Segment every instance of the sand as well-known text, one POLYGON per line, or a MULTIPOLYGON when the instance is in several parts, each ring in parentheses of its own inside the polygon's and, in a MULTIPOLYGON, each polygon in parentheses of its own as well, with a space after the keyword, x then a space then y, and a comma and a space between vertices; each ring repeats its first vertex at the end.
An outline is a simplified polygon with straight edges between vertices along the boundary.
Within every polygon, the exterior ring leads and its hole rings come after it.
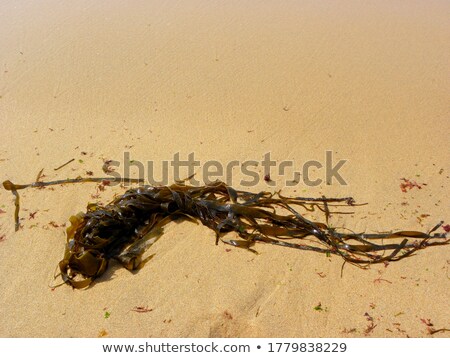
MULTIPOLYGON (((187 2, 53 1, 30 3, 3 1, 0 7, 0 118, 1 122, 0 165, 1 179, 23 184, 34 181, 39 170, 44 167, 45 181, 86 175, 86 170, 102 177, 103 159, 121 160, 126 150, 133 161, 154 161, 157 169, 177 152, 183 160, 192 152, 199 161, 259 160, 269 151, 274 161, 291 160, 300 165, 309 160, 323 161, 329 149, 335 161, 347 160, 340 173, 348 183, 310 187, 301 182, 292 187, 284 187, 282 178, 273 174, 274 187, 261 180, 251 191, 283 189, 285 195, 350 196, 369 205, 357 208, 354 215, 334 215, 331 222, 360 232, 405 229, 427 231, 442 219, 449 224, 449 105, 449 1, 389 1, 367 2, 353 1, 231 2, 191 1, 187 2), (402 177, 427 184, 404 193, 399 189, 402 177), (74 161, 58 171, 53 170, 73 157, 74 161)), ((448 305, 450 288, 448 247, 426 249, 415 256, 388 266, 376 265, 364 270, 346 264, 341 277, 342 259, 262 244, 256 246, 259 255, 215 242, 212 231, 189 222, 168 225, 164 236, 148 251, 155 257, 135 274, 115 264, 88 290, 74 290, 67 286, 49 289, 56 267, 63 254, 67 219, 94 201, 108 202, 121 188, 108 188, 99 192, 96 183, 22 190, 21 230, 14 233, 12 194, 0 189, 0 293, 0 337, 262 337, 431 337, 423 320, 430 320, 435 329, 450 328, 448 305), (133 312, 135 306, 149 307, 147 313, 133 312)), ((231 176, 237 188, 242 173, 231 176)), ((316 170, 313 177, 323 178, 323 171, 316 170)), ((432 337, 450 337, 446 331, 432 337)))

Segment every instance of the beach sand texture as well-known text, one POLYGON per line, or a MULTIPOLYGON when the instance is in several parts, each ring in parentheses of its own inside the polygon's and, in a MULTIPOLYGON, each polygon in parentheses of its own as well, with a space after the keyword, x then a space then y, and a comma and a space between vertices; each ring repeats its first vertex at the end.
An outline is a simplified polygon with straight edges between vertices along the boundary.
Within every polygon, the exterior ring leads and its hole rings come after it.
MULTIPOLYGON (((86 175, 86 170, 102 177, 103 159, 122 160, 124 151, 129 151, 131 160, 154 161, 157 174, 162 160, 170 160, 177 151, 183 160, 192 152, 199 161, 259 160, 269 151, 273 160, 324 161, 326 150, 332 150, 334 161, 348 160, 340 172, 348 184, 283 187, 281 178, 273 173, 274 187, 261 180, 251 191, 283 189, 285 195, 318 196, 353 196, 357 202, 368 202, 352 215, 333 215, 332 224, 362 232, 405 229, 427 231, 442 219, 449 224, 449 104, 450 82, 449 1, 344 1, 244 1, 236 2, 196 1, 180 2, 166 1, 63 1, 17 2, 7 0, 0 4, 0 119, 1 123, 0 164, 1 180, 25 183, 32 182, 43 167, 46 181, 86 175), (402 193, 400 177, 427 184, 402 193), (55 172, 56 167, 72 158, 76 160, 55 172)), ((53 290, 49 286, 65 246, 65 227, 70 216, 86 209, 87 202, 108 201, 125 190, 117 187, 100 191, 95 183, 22 190, 21 230, 14 232, 14 205, 11 193, 0 189, 0 337, 336 337, 430 337, 428 322, 436 329, 449 328, 449 247, 433 247, 389 266, 375 265, 366 271, 346 264, 341 278, 341 258, 261 244, 255 247, 259 255, 220 243, 216 246, 213 231, 189 222, 168 224, 163 237, 147 252, 155 255, 140 271, 132 273, 115 264, 88 290, 74 290, 66 285, 53 290), (148 307, 149 313, 134 312, 134 307, 148 307)), ((235 172, 233 185, 238 188, 241 174, 235 172)), ((450 337, 449 332, 438 332, 432 337, 450 337)), ((313 177, 323 178, 324 170, 316 170, 313 177)), ((318 213, 309 213, 308 218, 322 219, 318 213)))

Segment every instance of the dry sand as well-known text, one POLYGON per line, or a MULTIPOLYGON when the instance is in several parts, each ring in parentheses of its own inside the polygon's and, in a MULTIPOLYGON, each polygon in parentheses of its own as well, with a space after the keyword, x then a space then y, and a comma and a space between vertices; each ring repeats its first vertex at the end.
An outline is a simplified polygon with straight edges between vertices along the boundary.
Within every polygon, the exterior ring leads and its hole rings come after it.
MULTIPOLYGON (((168 0, 155 2, 67 1, 25 2, 3 1, 0 7, 0 114, 1 126, 0 163, 1 179, 19 183, 32 182, 42 167, 48 180, 84 175, 89 170, 100 177, 103 159, 120 159, 127 150, 133 160, 160 162, 178 151, 183 159, 193 151, 199 161, 261 160, 263 154, 270 151, 274 160, 290 159, 300 164, 311 159, 323 160, 326 150, 332 150, 335 160, 348 159, 341 172, 349 185, 298 186, 283 189, 286 195, 351 196, 370 205, 358 208, 354 216, 333 216, 333 224, 361 231, 392 229, 428 230, 440 220, 449 221, 449 56, 449 1, 355 1, 229 2, 193 1, 176 3, 168 0), (402 176, 428 185, 403 193, 399 187, 402 176), (72 158, 76 160, 57 172, 52 169, 72 158)), ((109 337, 247 337, 430 337, 421 319, 430 319, 436 329, 449 327, 449 248, 431 248, 400 262, 363 270, 347 265, 341 278, 342 259, 261 244, 257 248, 259 255, 214 242, 214 234, 207 229, 188 222, 169 225, 163 238, 149 250, 155 257, 136 274, 112 264, 106 275, 88 290, 73 290, 66 285, 51 291, 49 286, 65 245, 64 226, 70 216, 85 209, 97 190, 95 183, 22 191, 22 230, 14 232, 12 195, 0 190, 0 264, 0 337, 96 337, 103 332, 109 337), (145 306, 153 311, 146 313, 132 312, 134 306, 145 306), (376 328, 367 332, 369 314, 376 328), (323 311, 313 309, 320 303, 323 311)), ((261 181, 252 191, 282 189, 281 179, 274 175, 274 188, 261 181)), ((96 200, 109 201, 121 188, 108 188, 96 200)), ((448 331, 434 337, 450 337, 448 331)))

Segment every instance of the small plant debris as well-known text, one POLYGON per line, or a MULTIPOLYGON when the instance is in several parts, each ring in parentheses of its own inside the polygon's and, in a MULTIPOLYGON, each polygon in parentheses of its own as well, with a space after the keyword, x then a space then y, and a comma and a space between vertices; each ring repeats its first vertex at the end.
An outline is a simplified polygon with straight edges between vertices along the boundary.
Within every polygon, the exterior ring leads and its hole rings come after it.
POLYGON ((223 313, 223 316, 225 319, 232 320, 233 318, 232 314, 227 310, 226 309, 223 313))
POLYGON ((431 321, 431 319, 429 319, 421 318, 420 321, 426 326, 428 334, 432 335, 441 332, 445 332, 450 331, 450 329, 446 328, 436 329, 435 330, 434 325, 431 321))
POLYGON ((104 329, 102 329, 98 334, 98 338, 100 338, 104 337, 108 335, 108 332, 104 329))
POLYGON ((56 168, 54 168, 54 171, 56 171, 62 168, 75 160, 73 157, 72 159, 71 159, 65 163, 56 168))
POLYGON ((370 314, 366 312, 364 315, 365 316, 367 321, 369 322, 364 331, 365 336, 366 336, 370 335, 377 325, 375 324, 374 323, 374 319, 370 314))
POLYGON ((320 301, 314 308, 315 311, 321 311, 319 312, 326 311, 327 311, 327 308, 326 307, 324 308, 321 303, 320 301))
POLYGON ((386 279, 384 279, 380 277, 373 280, 375 281, 372 282, 377 283, 385 282, 391 284, 392 284, 392 282, 386 279))
POLYGON ((356 333, 357 331, 357 329, 355 328, 349 328, 351 329, 344 328, 342 331, 342 333, 347 334, 356 333))
POLYGON ((104 165, 103 163, 102 169, 105 174, 107 174, 111 173, 115 171, 110 165, 113 161, 111 160, 104 160, 104 165))
POLYGON ((402 183, 400 183, 400 187, 401 191, 405 193, 414 188, 422 189, 422 186, 426 186, 427 184, 424 183, 420 184, 419 184, 415 181, 410 180, 405 178, 401 178, 402 183))
POLYGON ((148 306, 136 306, 130 310, 138 313, 145 313, 153 311, 153 309, 152 308, 148 308, 148 306))

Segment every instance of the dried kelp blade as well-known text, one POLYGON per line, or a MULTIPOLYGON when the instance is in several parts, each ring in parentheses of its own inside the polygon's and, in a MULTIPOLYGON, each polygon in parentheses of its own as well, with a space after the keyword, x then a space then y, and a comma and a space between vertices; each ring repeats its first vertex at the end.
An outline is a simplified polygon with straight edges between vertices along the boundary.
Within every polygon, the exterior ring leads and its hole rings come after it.
MULTIPOLYGON (((110 259, 118 259, 128 270, 141 267, 143 253, 162 235, 164 225, 178 217, 198 221, 216 233, 216 240, 255 252, 253 246, 258 242, 341 256, 345 261, 360 266, 389 261, 396 261, 409 256, 417 251, 431 246, 446 245, 449 241, 444 234, 435 233, 440 224, 428 232, 408 231, 389 232, 380 234, 350 233, 335 230, 327 224, 330 212, 336 208, 356 206, 352 198, 317 198, 285 197, 278 193, 261 192, 257 193, 236 190, 222 182, 196 187, 179 183, 161 187, 144 186, 128 190, 105 206, 89 205, 86 211, 70 218, 71 225, 67 230, 67 243, 64 257, 59 266, 63 280, 74 287, 83 288, 105 272, 110 259), (313 222, 304 217, 299 211, 312 211, 317 209, 324 213, 325 222, 313 222), (223 236, 231 232, 235 233, 240 239, 227 239, 223 236)), ((6 182, 5 188, 12 191, 26 187, 6 182)), ((104 178, 89 178, 85 181, 99 181, 104 178)), ((57 181, 44 184, 61 183, 57 181)), ((75 182, 84 182, 82 178, 75 182)))

